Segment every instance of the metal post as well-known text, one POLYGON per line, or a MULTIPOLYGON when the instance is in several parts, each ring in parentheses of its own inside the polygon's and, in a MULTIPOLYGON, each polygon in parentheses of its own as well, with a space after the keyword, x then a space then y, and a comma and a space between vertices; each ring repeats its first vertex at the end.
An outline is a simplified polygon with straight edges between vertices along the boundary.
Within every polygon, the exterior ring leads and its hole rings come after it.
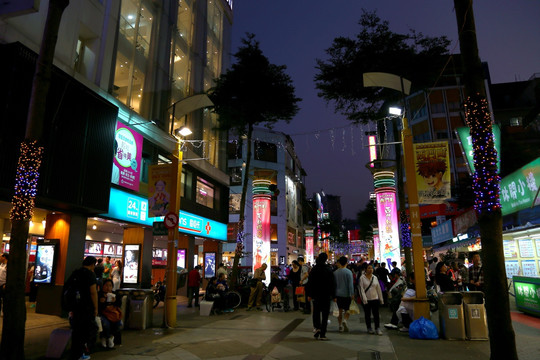
MULTIPOLYGON (((176 294, 177 290, 177 253, 179 234, 178 226, 169 230, 168 237, 167 270, 165 312, 165 319, 167 327, 176 327, 177 305, 177 298, 176 294)), ((171 212, 179 215, 180 210, 181 178, 183 154, 181 150, 181 141, 178 141, 177 148, 177 154, 173 154, 172 161, 172 182, 170 202, 170 206, 171 212)))
POLYGON ((410 129, 405 115, 404 114, 403 119, 402 137, 405 166, 406 182, 410 215, 411 232, 412 242, 413 256, 416 290, 416 300, 414 303, 414 316, 417 320, 421 316, 430 320, 429 302, 427 296, 426 284, 424 270, 423 247, 421 232, 421 226, 418 199, 416 180, 414 159, 413 154, 414 151, 413 146, 412 133, 410 129))

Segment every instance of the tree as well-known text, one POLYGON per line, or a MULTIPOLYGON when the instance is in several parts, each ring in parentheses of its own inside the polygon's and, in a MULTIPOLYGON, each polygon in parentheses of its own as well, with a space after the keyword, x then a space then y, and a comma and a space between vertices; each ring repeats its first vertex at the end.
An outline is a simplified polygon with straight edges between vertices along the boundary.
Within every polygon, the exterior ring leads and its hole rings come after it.
MULTIPOLYGON (((315 77, 316 86, 321 97, 335 105, 335 109, 354 123, 374 121, 386 117, 386 104, 399 102, 402 98, 403 94, 387 88, 364 87, 362 81, 364 72, 381 72, 397 74, 411 81, 413 86, 412 91, 433 87, 448 59, 450 41, 445 36, 437 37, 429 37, 411 30, 406 34, 396 33, 390 30, 388 21, 383 21, 373 12, 363 11, 359 23, 361 30, 355 39, 340 37, 334 39, 332 46, 326 50, 329 60, 317 60, 318 73, 315 77)), ((398 190, 401 218, 405 220, 405 198, 403 188, 402 160, 400 145, 395 144, 397 166, 398 190)), ((407 271, 411 272, 410 242, 402 244, 405 254, 407 271)), ((394 133, 397 133, 397 124, 394 123, 394 133)))
POLYGON ((318 95, 328 102, 333 102, 336 110, 354 122, 363 122, 372 121, 387 115, 381 105, 385 102, 401 99, 401 94, 385 88, 363 87, 362 81, 364 72, 383 72, 397 74, 411 81, 413 85, 413 90, 428 88, 433 86, 448 58, 448 47, 450 43, 446 37, 428 37, 411 29, 408 34, 401 34, 390 31, 388 21, 383 21, 373 12, 363 11, 359 23, 361 30, 355 39, 340 37, 334 39, 332 46, 326 50, 327 60, 316 59, 318 72, 315 77, 316 87, 319 91, 318 95))
POLYGON ((39 56, 37 60, 28 112, 25 139, 22 143, 15 182, 15 188, 10 215, 12 224, 10 246, 10 256, 8 264, 2 338, 0 349, 0 359, 24 359, 24 344, 26 315, 25 294, 26 264, 26 246, 29 229, 29 222, 32 216, 44 149, 40 144, 43 130, 43 120, 47 103, 47 94, 49 90, 54 56, 62 14, 69 4, 69 0, 50 0, 39 56))
POLYGON ((220 127, 226 130, 231 130, 242 139, 246 135, 247 153, 246 165, 243 172, 243 178, 238 229, 238 237, 231 279, 231 286, 235 285, 237 278, 238 265, 243 249, 243 243, 245 236, 244 229, 246 198, 252 153, 252 135, 254 126, 260 124, 271 128, 277 121, 283 120, 289 123, 299 110, 297 103, 302 99, 295 97, 295 90, 290 76, 285 73, 286 66, 271 64, 269 60, 262 52, 254 34, 247 34, 240 47, 234 55, 236 62, 231 68, 217 79, 215 87, 210 90, 208 95, 214 104, 213 111, 218 114, 220 127))
POLYGON ((454 0, 454 4, 459 33, 460 50, 463 58, 464 67, 465 101, 465 120, 470 129, 474 152, 475 172, 473 176, 473 190, 475 194, 475 207, 478 217, 482 247, 482 268, 484 276, 484 290, 486 297, 486 310, 490 342, 490 359, 517 359, 515 335, 512 325, 507 287, 502 237, 502 216, 499 195, 500 177, 497 171, 497 155, 494 145, 493 133, 490 113, 487 104, 482 65, 478 53, 472 0, 454 0))
POLYGON ((377 212, 375 203, 373 200, 369 200, 366 204, 365 209, 357 213, 357 221, 360 227, 360 238, 365 239, 373 234, 373 230, 372 225, 377 223, 377 212))

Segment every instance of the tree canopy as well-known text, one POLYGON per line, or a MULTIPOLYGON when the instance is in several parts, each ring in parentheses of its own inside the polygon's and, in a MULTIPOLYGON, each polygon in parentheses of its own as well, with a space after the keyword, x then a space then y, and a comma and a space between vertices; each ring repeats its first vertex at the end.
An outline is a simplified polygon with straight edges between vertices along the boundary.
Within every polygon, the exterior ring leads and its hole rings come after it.
POLYGON ((220 126, 225 129, 233 129, 239 134, 246 134, 248 126, 259 124, 271 127, 276 122, 282 120, 288 122, 296 115, 299 110, 297 103, 302 99, 295 97, 295 90, 290 76, 285 73, 286 65, 272 65, 269 60, 262 52, 253 34, 247 34, 246 38, 242 40, 242 44, 234 55, 236 61, 228 71, 217 79, 215 87, 210 90, 209 96, 214 104, 214 110, 219 116, 220 126))
POLYGON ((380 72, 391 73, 406 78, 412 82, 412 91, 423 89, 434 85, 448 59, 450 42, 445 36, 437 37, 429 37, 411 29, 408 33, 402 34, 391 31, 388 21, 382 21, 376 13, 363 10, 359 23, 361 30, 355 38, 341 37, 335 38, 331 47, 325 51, 329 58, 324 60, 317 59, 317 67, 318 72, 315 76, 316 87, 319 91, 318 95, 328 102, 334 103, 336 111, 344 115, 353 122, 365 122, 383 117, 381 106, 383 102, 400 99, 401 93, 389 89, 369 87, 363 88, 363 73, 370 72, 380 72))

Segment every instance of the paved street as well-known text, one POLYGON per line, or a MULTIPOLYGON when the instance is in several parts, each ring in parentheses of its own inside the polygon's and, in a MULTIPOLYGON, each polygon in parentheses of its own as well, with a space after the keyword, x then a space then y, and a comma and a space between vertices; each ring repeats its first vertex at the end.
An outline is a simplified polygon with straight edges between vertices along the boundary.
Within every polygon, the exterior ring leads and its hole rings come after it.
MULTIPOLYGON (((396 360, 429 359, 436 355, 437 360, 489 359, 489 343, 485 341, 411 340, 406 333, 384 330, 384 336, 370 335, 366 333, 362 315, 350 317, 350 333, 337 333, 337 319, 332 317, 329 325, 328 342, 314 341, 310 316, 297 312, 248 312, 242 308, 233 313, 206 317, 200 316, 196 308, 186 308, 186 299, 179 297, 177 329, 164 329, 158 326, 162 323, 162 306, 154 312, 154 327, 143 331, 127 330, 123 331, 123 345, 113 350, 103 350, 97 345, 91 359, 128 359, 163 360, 174 359, 197 360, 221 359, 226 360, 241 359, 250 360, 263 359, 267 360, 278 359, 391 359, 396 360)), ((26 353, 27 359, 44 359, 50 332, 55 328, 67 326, 67 321, 58 317, 36 314, 29 309, 27 325, 26 353)), ((540 319, 513 312, 514 323, 520 360, 540 359, 540 319)), ((385 323, 389 320, 388 309, 382 309, 385 323)), ((438 323, 435 315, 433 321, 438 323)))

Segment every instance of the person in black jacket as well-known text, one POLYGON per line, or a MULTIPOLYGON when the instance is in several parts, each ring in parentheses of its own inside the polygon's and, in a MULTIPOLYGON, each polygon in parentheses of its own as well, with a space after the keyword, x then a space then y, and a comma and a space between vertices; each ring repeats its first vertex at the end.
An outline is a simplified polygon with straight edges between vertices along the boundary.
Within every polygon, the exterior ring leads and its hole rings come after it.
POLYGON ((308 281, 306 285, 306 293, 309 301, 313 300, 313 324, 315 333, 314 335, 315 339, 328 340, 326 337, 327 326, 331 302, 336 298, 336 284, 332 269, 326 264, 328 257, 326 253, 320 253, 316 260, 316 264, 311 270, 308 277, 308 281))

